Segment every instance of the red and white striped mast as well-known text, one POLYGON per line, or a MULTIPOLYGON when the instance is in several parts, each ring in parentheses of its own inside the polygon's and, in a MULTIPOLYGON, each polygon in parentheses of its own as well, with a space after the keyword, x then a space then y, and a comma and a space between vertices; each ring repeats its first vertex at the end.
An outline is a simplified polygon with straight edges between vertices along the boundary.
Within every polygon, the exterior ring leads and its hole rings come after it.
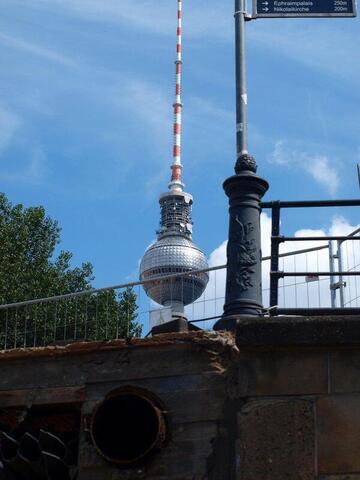
POLYGON ((182 191, 184 186, 182 179, 181 147, 182 125, 182 107, 181 94, 182 72, 182 0, 178 0, 177 25, 177 45, 176 49, 177 57, 175 62, 176 68, 176 81, 174 111, 174 134, 173 157, 173 162, 171 168, 172 172, 171 179, 169 186, 169 190, 178 190, 182 191))

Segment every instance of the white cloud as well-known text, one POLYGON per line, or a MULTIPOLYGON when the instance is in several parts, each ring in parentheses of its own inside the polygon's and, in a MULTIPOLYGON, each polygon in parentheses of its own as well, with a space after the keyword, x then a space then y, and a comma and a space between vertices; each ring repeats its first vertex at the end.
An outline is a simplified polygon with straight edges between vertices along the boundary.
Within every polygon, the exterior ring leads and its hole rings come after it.
MULTIPOLYGON (((147 178, 145 187, 148 194, 152 193, 163 183, 170 177, 170 170, 166 170, 166 165, 170 166, 172 157, 172 101, 172 97, 165 94, 159 85, 140 79, 123 79, 122 91, 118 98, 117 104, 119 108, 127 111, 129 116, 135 123, 135 128, 138 133, 138 137, 134 140, 140 142, 149 149, 149 157, 154 165, 153 174, 147 178)), ((112 98, 116 97, 116 92, 112 94, 112 98)))
POLYGON ((4 108, 0 107, 0 154, 8 147, 14 138, 16 133, 21 124, 20 118, 14 113, 4 108))
POLYGON ((223 265, 227 264, 226 263, 226 253, 227 241, 225 241, 211 253, 209 257, 209 267, 213 267, 223 265))
POLYGON ((308 174, 320 185, 326 189, 333 196, 338 190, 340 183, 340 176, 335 166, 330 161, 328 157, 324 155, 315 154, 311 154, 307 152, 289 149, 284 140, 279 140, 275 142, 273 151, 269 156, 269 162, 272 163, 289 168, 295 168, 304 170, 308 174))
POLYGON ((269 161, 278 165, 288 165, 290 162, 290 160, 286 153, 284 149, 284 141, 282 140, 277 140, 275 143, 273 152, 270 154, 269 161))
POLYGON ((329 193, 333 195, 337 192, 339 186, 340 180, 339 175, 336 169, 332 166, 331 166, 328 158, 324 156, 319 156, 311 158, 311 156, 304 165, 304 167, 306 170, 314 179, 316 181, 323 186, 328 189, 329 193))
POLYGON ((75 66, 75 62, 70 58, 59 53, 49 49, 42 46, 36 45, 27 41, 20 39, 1 33, 0 34, 0 43, 8 47, 22 51, 28 54, 34 55, 42 58, 49 61, 60 64, 63 66, 68 66, 72 67, 75 66))
MULTIPOLYGON (((106 21, 118 23, 124 23, 128 26, 134 26, 164 33, 169 30, 168 14, 171 10, 168 2, 159 2, 158 8, 155 7, 155 12, 153 2, 146 1, 120 0, 107 0, 103 2, 96 0, 33 0, 32 4, 46 11, 57 11, 89 21, 106 21), (156 16, 156 21, 153 17, 156 16)), ((20 0, 20 4, 25 2, 20 0)))
MULTIPOLYGON (((344 81, 358 81, 360 77, 360 50, 352 47, 358 43, 358 32, 353 26, 354 19, 343 20, 350 26, 345 29, 339 20, 338 24, 317 20, 289 20, 279 20, 253 22, 249 26, 249 42, 262 50, 266 49, 312 68, 321 69, 335 76, 341 76, 344 81), (334 58, 341 58, 341 68, 334 62, 334 58)), ((54 15, 65 15, 92 22, 106 22, 120 24, 127 28, 138 30, 140 34, 153 33, 163 35, 174 35, 174 31, 176 3, 168 0, 96 0, 30 0, 5 0, 12 6, 16 5, 26 9, 36 10, 36 14, 47 13, 54 15)), ((190 5, 184 3, 184 28, 187 38, 198 38, 207 41, 211 40, 233 42, 233 3, 205 0, 198 0, 190 5)))
POLYGON ((35 147, 29 150, 29 157, 25 165, 17 168, 9 169, 0 171, 0 179, 7 182, 26 183, 37 184, 41 183, 44 179, 46 175, 47 171, 47 158, 43 150, 39 147, 35 147))
POLYGON ((354 231, 354 229, 358 228, 359 226, 358 224, 355 228, 354 226, 349 224, 347 220, 343 217, 341 216, 337 216, 333 218, 332 224, 329 230, 329 235, 333 236, 342 235, 348 235, 354 231))
POLYGON ((249 30, 249 39, 254 44, 260 46, 262 50, 266 49, 312 68, 320 69, 335 76, 340 77, 347 82, 360 80, 360 50, 352 47, 359 42, 359 30, 354 28, 353 19, 346 19, 348 29, 344 25, 325 22, 321 19, 317 21, 289 20, 285 22, 281 20, 261 23, 261 29, 257 24, 249 30), (334 62, 334 58, 341 58, 341 68, 334 62), (300 21, 302 22, 300 29, 300 21))
POLYGON ((222 128, 224 128, 224 124, 235 123, 235 116, 234 112, 226 109, 222 107, 220 103, 215 103, 208 98, 202 97, 191 97, 188 101, 192 109, 199 117, 204 118, 210 118, 220 123, 222 128))
POLYGON ((42 148, 38 147, 32 149, 30 156, 30 161, 27 168, 26 172, 26 176, 34 182, 38 182, 42 180, 45 176, 47 172, 47 158, 45 153, 42 148))
MULTIPOLYGON (((32 0, 30 4, 29 0, 11 0, 12 4, 43 11, 44 12, 66 14, 87 21, 96 22, 103 21, 120 24, 144 32, 149 32, 164 35, 173 35, 176 18, 177 3, 166 0, 106 0, 102 1, 96 0, 32 0)), ((184 22, 188 36, 200 37, 211 33, 211 37, 224 38, 229 37, 229 28, 225 28, 227 24, 232 24, 232 6, 228 10, 228 15, 223 5, 219 5, 217 1, 209 4, 208 0, 197 0, 197 4, 192 4, 190 9, 184 4, 185 18, 184 22)))
POLYGON ((165 95, 161 88, 157 85, 140 79, 129 79, 123 87, 120 104, 126 106, 134 115, 139 117, 141 121, 139 128, 139 134, 146 135, 146 127, 150 129, 151 134, 156 136, 157 139, 162 139, 167 136, 169 139, 171 134, 171 97, 165 95))
MULTIPOLYGON (((0 173, 0 180, 12 182, 38 183, 42 181, 46 174, 46 167, 47 159, 43 149, 37 146, 27 146, 27 156, 24 160, 25 163, 12 162, 11 167, 6 167, 3 163, 0 173)), ((13 112, 0 106, 0 156, 14 143, 18 140, 19 135, 19 131, 23 123, 21 119, 13 112)))
POLYGON ((146 192, 149 197, 153 197, 155 192, 158 192, 161 185, 163 190, 165 190, 167 182, 171 181, 170 180, 170 169, 166 170, 162 168, 162 169, 147 179, 146 183, 145 184, 145 188, 146 192))

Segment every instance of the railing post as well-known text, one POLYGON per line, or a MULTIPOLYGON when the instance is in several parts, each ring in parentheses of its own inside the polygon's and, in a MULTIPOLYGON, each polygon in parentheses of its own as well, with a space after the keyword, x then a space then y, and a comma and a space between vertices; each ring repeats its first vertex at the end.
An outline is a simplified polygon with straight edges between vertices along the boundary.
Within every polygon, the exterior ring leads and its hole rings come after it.
MULTIPOLYGON (((332 308, 336 308, 336 280, 335 278, 332 274, 330 277, 330 288, 331 302, 331 306, 332 308)), ((334 273, 335 271, 334 262, 335 258, 333 246, 333 242, 330 240, 328 244, 329 246, 329 263, 330 273, 334 273)))
POLYGON ((280 207, 275 203, 272 209, 272 221, 271 254, 270 281, 270 307, 274 307, 278 306, 278 290, 279 276, 275 273, 279 271, 279 243, 278 239, 273 239, 280 236, 280 207))
MULTIPOLYGON (((338 240, 337 243, 337 252, 338 266, 338 270, 339 272, 343 272, 343 268, 342 249, 342 241, 338 240)), ((345 304, 344 293, 344 283, 343 276, 339 275, 338 279, 339 283, 340 297, 340 308, 344 308, 345 304)))

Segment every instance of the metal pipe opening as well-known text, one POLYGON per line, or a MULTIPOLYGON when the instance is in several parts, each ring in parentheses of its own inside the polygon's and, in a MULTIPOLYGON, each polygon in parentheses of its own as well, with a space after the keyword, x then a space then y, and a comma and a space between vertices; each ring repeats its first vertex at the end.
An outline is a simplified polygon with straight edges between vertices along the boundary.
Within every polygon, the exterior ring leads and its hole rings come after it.
POLYGON ((126 466, 140 462, 164 444, 166 432, 166 424, 163 411, 156 399, 146 391, 131 389, 125 389, 109 395, 98 407, 93 414, 91 429, 91 435, 95 446, 101 455, 110 462, 126 466))

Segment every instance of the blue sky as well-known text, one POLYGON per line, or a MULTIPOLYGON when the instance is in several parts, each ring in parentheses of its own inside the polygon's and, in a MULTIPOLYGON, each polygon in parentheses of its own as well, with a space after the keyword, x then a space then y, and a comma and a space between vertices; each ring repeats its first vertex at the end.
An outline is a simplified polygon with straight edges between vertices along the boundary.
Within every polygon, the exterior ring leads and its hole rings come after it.
MULTIPOLYGON (((44 205, 49 215, 57 219, 62 227, 62 248, 74 252, 74 265, 88 260, 93 263, 97 286, 121 283, 136 276, 138 260, 152 240, 159 221, 158 195, 167 189, 172 149, 172 113, 177 1, 171 0, 0 0, 0 186, 12 202, 28 205, 44 205)), ((248 52, 250 148, 259 165, 259 173, 272 185, 266 199, 315 199, 360 197, 355 165, 360 159, 360 19, 259 19, 248 24, 248 52)), ((227 237, 227 201, 222 189, 222 181, 232 173, 235 155, 233 0, 184 0, 184 121, 183 158, 186 189, 194 195, 194 239, 209 256, 227 237)), ((302 229, 329 229, 335 216, 341 213, 351 225, 358 223, 358 214, 353 210, 300 212, 284 218, 283 228, 287 233, 302 229)))

